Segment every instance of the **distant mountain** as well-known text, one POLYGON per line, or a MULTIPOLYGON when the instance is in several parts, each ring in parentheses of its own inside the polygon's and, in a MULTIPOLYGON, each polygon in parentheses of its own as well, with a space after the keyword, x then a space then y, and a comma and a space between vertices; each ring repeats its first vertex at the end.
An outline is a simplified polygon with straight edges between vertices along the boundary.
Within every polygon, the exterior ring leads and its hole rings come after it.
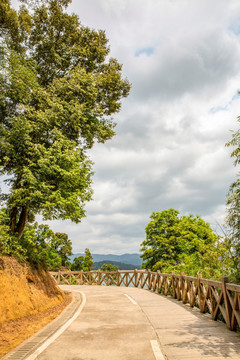
MULTIPOLYGON (((127 253, 122 255, 104 254, 92 254, 94 263, 103 261, 107 261, 111 262, 114 261, 119 262, 125 264, 133 265, 138 268, 141 266, 142 260, 140 257, 140 254, 135 253, 131 254, 127 253)), ((74 258, 80 256, 84 256, 84 254, 82 253, 78 253, 71 256, 70 257, 70 258, 72 262, 74 258)))
POLYGON ((104 261, 96 262, 94 263, 93 270, 95 270, 100 269, 103 264, 109 264, 116 265, 119 269, 120 270, 132 270, 136 269, 136 265, 131 264, 127 264, 115 261, 103 260, 104 261))

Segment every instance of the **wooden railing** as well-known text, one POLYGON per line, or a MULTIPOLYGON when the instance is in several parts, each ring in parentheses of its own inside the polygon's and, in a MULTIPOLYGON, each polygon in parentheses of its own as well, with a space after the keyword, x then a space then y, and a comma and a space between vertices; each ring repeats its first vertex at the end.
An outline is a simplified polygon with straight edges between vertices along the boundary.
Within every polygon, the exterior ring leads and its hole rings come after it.
POLYGON ((185 304, 189 304, 192 307, 197 307, 203 313, 207 312, 211 314, 213 320, 224 320, 229 329, 234 330, 240 327, 240 285, 228 283, 228 277, 223 277, 221 282, 211 280, 203 279, 200 274, 196 277, 185 276, 183 272, 181 275, 171 274, 141 270, 120 271, 120 270, 116 272, 109 272, 95 271, 85 272, 81 271, 51 272, 51 274, 58 284, 79 285, 104 285, 108 286, 112 285, 119 286, 130 286, 148 289, 166 296, 171 296, 185 304))

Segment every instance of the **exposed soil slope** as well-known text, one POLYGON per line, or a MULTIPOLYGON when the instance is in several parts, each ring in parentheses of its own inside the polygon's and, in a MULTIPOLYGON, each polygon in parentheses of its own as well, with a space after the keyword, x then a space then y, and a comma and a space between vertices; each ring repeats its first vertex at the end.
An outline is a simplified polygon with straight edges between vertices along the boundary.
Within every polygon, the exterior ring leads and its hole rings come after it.
POLYGON ((59 314, 71 299, 64 294, 57 286, 55 282, 50 275, 43 270, 37 270, 33 268, 28 264, 21 264, 15 259, 0 256, 0 357, 2 356, 49 322, 59 314))

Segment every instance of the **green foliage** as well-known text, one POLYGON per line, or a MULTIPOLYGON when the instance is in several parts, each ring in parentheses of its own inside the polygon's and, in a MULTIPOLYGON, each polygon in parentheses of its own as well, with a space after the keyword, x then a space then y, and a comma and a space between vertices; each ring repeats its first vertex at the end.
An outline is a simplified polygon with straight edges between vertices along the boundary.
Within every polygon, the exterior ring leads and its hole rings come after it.
POLYGON ((84 265, 83 270, 86 271, 90 271, 92 270, 93 262, 93 258, 89 249, 87 247, 85 250, 84 265))
POLYGON ((75 14, 69 15, 65 9, 70 2, 69 0, 25 1, 18 13, 12 9, 8 0, 0 2, 0 27, 1 33, 0 50, 1 54, 0 69, 0 175, 7 175, 11 193, 1 196, 7 206, 10 218, 9 224, 11 231, 20 239, 28 219, 33 219, 36 214, 41 214, 46 219, 70 219, 75 222, 79 222, 85 216, 84 205, 92 196, 91 184, 92 164, 89 160, 86 151, 93 146, 95 141, 104 142, 114 135, 114 124, 111 115, 120 110, 122 97, 126 97, 129 92, 129 82, 121 78, 121 65, 114 59, 108 59, 109 49, 104 31, 96 31, 82 26, 75 14))
POLYGON ((9 219, 5 209, 0 209, 0 252, 2 255, 9 256, 13 256, 17 258, 18 258, 18 260, 22 261, 26 259, 26 250, 22 248, 17 238, 9 233, 9 227, 8 225, 9 219))
POLYGON ((27 224, 23 235, 20 241, 21 245, 26 251, 27 260, 34 265, 44 267, 45 269, 54 271, 58 270, 61 266, 65 266, 68 260, 68 256, 72 254, 72 247, 71 242, 68 238, 67 234, 61 233, 55 233, 50 229, 48 225, 39 225, 36 223, 32 225, 27 224))
POLYGON ((103 264, 101 267, 101 270, 107 272, 115 272, 119 269, 118 266, 110 264, 105 264, 107 263, 103 264))
POLYGON ((194 276, 199 272, 206 278, 218 278, 224 274, 225 270, 223 262, 223 255, 225 247, 218 236, 213 232, 208 224, 198 216, 188 215, 190 216, 181 216, 177 210, 173 209, 169 209, 161 212, 155 212, 150 215, 151 220, 146 228, 146 240, 141 244, 141 248, 143 261, 142 268, 151 269, 154 271, 158 270, 168 273, 173 271, 178 272, 184 272, 188 275, 194 276))
POLYGON ((83 270, 84 258, 84 256, 77 256, 79 257, 75 257, 71 265, 71 270, 74 271, 78 271, 83 270))
POLYGON ((69 256, 72 255, 72 243, 70 239, 68 239, 68 235, 64 233, 56 232, 51 243, 51 245, 60 256, 61 258, 61 265, 64 266, 68 266, 69 262, 69 256))
POLYGON ((81 271, 79 270, 87 271, 91 271, 92 269, 93 263, 93 259, 90 251, 87 247, 85 250, 85 256, 83 256, 75 257, 71 266, 71 270, 74 271, 81 271))
POLYGON ((135 266, 137 265, 123 263, 118 261, 108 260, 102 260, 104 261, 100 261, 94 262, 93 269, 94 270, 100 269, 103 266, 101 265, 108 264, 114 265, 120 270, 134 270, 139 267, 135 266))
POLYGON ((43 267, 47 270, 57 270, 62 266, 69 267, 69 256, 72 255, 72 244, 70 239, 68 239, 68 235, 64 233, 55 233, 50 229, 48 225, 39 225, 35 222, 33 225, 27 224, 22 237, 20 240, 9 232, 9 216, 5 209, 1 208, 0 211, 0 254, 7 256, 12 256, 16 257, 21 261, 28 261, 35 266, 39 267, 43 267))
MULTIPOLYGON (((227 197, 227 215, 226 222, 228 229, 227 237, 230 244, 232 254, 233 270, 233 279, 236 283, 240 283, 240 184, 239 173, 238 173, 236 181, 231 185, 227 197)), ((232 134, 232 140, 225 145, 228 146, 233 146, 235 147, 230 156, 235 158, 234 162, 235 166, 239 165, 240 161, 240 130, 237 131, 232 134)), ((238 117, 238 121, 240 122, 240 117, 238 117)))

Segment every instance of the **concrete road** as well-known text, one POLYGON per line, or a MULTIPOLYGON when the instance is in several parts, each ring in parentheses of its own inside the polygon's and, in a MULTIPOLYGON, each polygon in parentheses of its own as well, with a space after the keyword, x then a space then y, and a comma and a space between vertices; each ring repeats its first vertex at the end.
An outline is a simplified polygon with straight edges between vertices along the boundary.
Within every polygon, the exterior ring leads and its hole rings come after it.
POLYGON ((85 286, 61 286, 63 290, 80 291, 85 294, 86 302, 81 312, 74 322, 51 344, 35 359, 40 360, 142 360, 193 360, 197 359, 212 360, 240 360, 240 335, 228 330, 225 325, 211 320, 208 315, 204 315, 175 300, 164 297, 143 289, 119 287, 85 286))
MULTIPOLYGON (((133 303, 130 298, 124 295, 123 289, 115 287, 91 286, 74 286, 74 290, 81 290, 86 295, 86 303, 80 315, 59 338, 46 349, 42 354, 37 357, 38 360, 103 360, 107 359, 112 360, 118 359, 131 360, 156 360, 151 345, 151 340, 157 340, 157 336, 151 324, 142 310, 138 305, 133 303)), ((72 290, 73 287, 65 286, 60 287, 65 290, 72 290)))

